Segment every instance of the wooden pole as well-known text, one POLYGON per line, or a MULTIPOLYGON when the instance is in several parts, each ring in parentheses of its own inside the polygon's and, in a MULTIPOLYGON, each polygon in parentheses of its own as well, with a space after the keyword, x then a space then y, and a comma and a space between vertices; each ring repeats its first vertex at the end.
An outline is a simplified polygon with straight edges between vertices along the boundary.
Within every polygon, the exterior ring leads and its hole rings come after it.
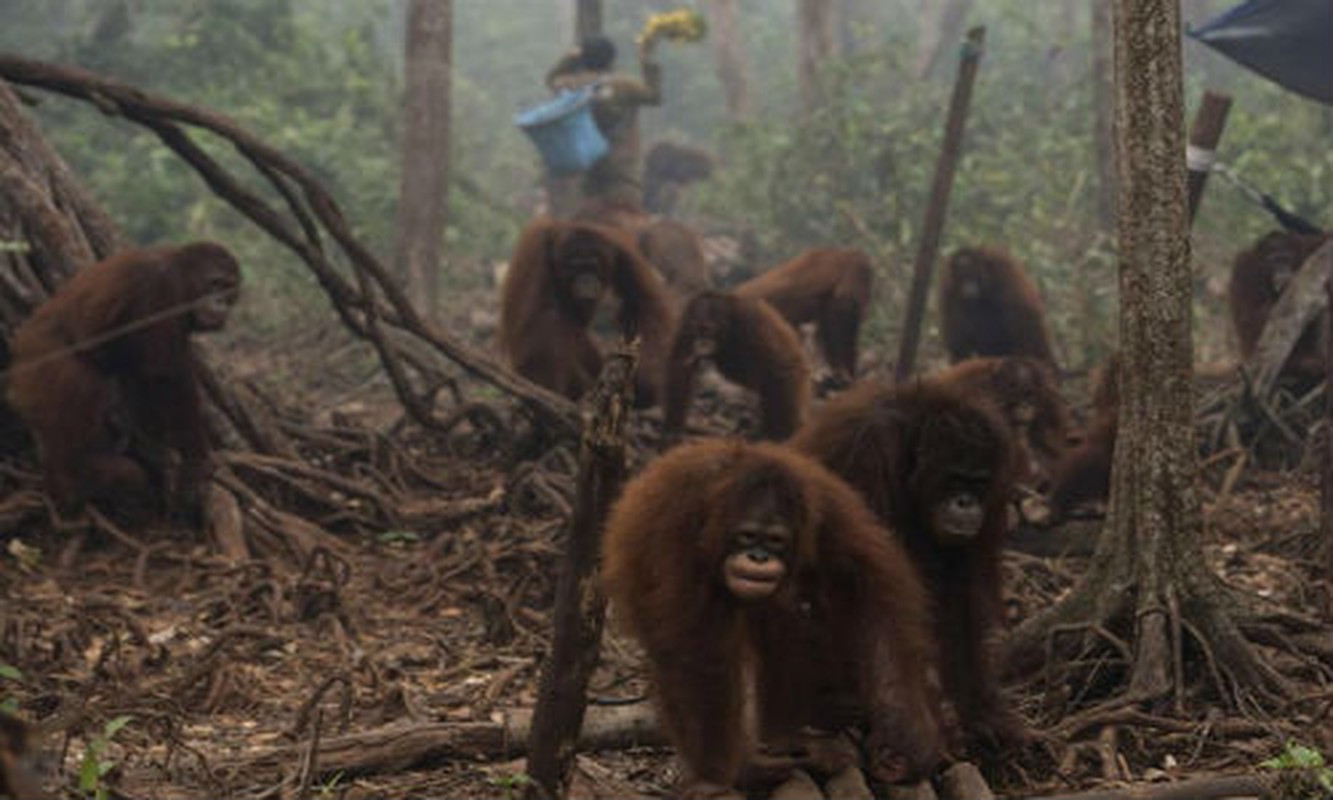
POLYGON ((979 63, 984 50, 985 26, 979 26, 969 30, 961 52, 959 69, 950 104, 943 141, 916 257, 912 284, 895 373, 896 380, 903 381, 912 374, 935 260, 938 250, 954 176, 960 158, 966 118, 979 63))
POLYGON ((546 800, 567 796, 569 777, 586 709, 586 688, 598 658, 606 601, 599 584, 600 540, 605 518, 623 483, 626 462, 623 426, 630 415, 632 387, 638 352, 634 345, 609 357, 587 407, 593 410, 585 425, 581 445, 577 495, 571 521, 566 553, 555 600, 552 652, 544 665, 532 721, 526 772, 532 780, 525 795, 531 800, 546 800))
POLYGON ((1189 135, 1187 149, 1189 220, 1193 223, 1208 177, 1210 168, 1215 156, 1215 150, 1220 140, 1233 99, 1227 95, 1206 90, 1192 123, 1189 135))

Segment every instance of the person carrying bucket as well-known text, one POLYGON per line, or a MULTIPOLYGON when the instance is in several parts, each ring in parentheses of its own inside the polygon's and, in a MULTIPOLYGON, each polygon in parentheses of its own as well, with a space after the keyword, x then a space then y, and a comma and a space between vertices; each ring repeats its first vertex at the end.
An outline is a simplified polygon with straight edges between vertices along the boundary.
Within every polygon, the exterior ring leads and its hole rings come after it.
MULTIPOLYGON (((642 79, 612 72, 616 56, 616 46, 603 35, 585 37, 579 47, 563 56, 546 74, 546 84, 553 92, 570 91, 593 85, 592 113, 597 126, 607 140, 609 150, 582 175, 582 203, 578 207, 578 216, 612 223, 642 215, 642 185, 638 113, 641 106, 658 106, 661 102, 661 68, 651 57, 654 40, 650 38, 639 42, 638 53, 642 79)), ((579 201, 552 197, 553 210, 561 217, 559 205, 567 211, 579 201)), ((554 177, 550 182, 555 195, 577 188, 560 186, 561 178, 554 177)))

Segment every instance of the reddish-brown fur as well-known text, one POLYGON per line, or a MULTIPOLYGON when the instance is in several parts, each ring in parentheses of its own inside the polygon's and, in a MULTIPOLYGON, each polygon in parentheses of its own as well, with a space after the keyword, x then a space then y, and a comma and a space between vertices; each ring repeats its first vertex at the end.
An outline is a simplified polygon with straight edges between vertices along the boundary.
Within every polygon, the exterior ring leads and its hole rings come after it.
POLYGON ((960 387, 967 393, 993 403, 1009 427, 1017 446, 1020 469, 1019 481, 1036 487, 1050 478, 1052 468, 1065 452, 1070 428, 1068 410, 1048 364, 1028 357, 1004 357, 1000 358, 976 358, 965 360, 935 374, 937 380, 960 387))
POLYGON ((732 787, 755 742, 746 725, 745 705, 755 703, 762 740, 776 743, 806 725, 841 728, 848 708, 871 719, 872 767, 892 763, 898 774, 880 772, 891 780, 927 774, 940 758, 938 718, 925 673, 930 647, 924 592, 897 540, 878 524, 855 492, 818 464, 779 445, 712 439, 677 447, 652 463, 628 485, 610 515, 605 534, 603 580, 619 617, 646 650, 664 726, 687 766, 689 781, 732 787), (723 561, 735 546, 734 531, 763 497, 773 498, 793 533, 785 582, 768 598, 743 602, 730 593, 723 579, 723 561))
POLYGON ((593 385, 601 368, 602 355, 589 326, 608 291, 620 300, 618 324, 622 335, 643 337, 636 403, 647 406, 657 402, 673 317, 664 285, 624 231, 591 223, 536 220, 520 234, 502 290, 499 335, 500 349, 515 372, 538 384, 575 400, 593 385), (585 280, 597 284, 582 294, 579 290, 585 280))
POLYGON ((609 227, 633 233, 648 224, 651 218, 636 199, 632 200, 595 195, 584 197, 572 216, 572 221, 609 227))
POLYGON ((940 309, 942 334, 951 363, 975 356, 1029 356, 1055 367, 1055 359, 1045 324, 1043 303, 1035 285, 1015 259, 997 248, 969 247, 956 250, 945 264, 940 285, 940 309))
POLYGON ((641 253, 658 271, 668 285, 683 298, 713 287, 713 281, 699 237, 692 229, 680 222, 666 218, 655 218, 638 230, 638 245, 641 253))
POLYGON ((30 741, 28 724, 4 711, 0 711, 0 797, 11 798, 15 800, 51 800, 52 796, 45 791, 34 764, 35 760, 30 741))
MULTIPOLYGON (((1235 257, 1228 288, 1229 305, 1242 358, 1249 360, 1253 355, 1270 313, 1288 282, 1299 270, 1304 262, 1328 239, 1327 235, 1304 235, 1282 231, 1271 231, 1235 257)), ((1303 386, 1313 386, 1324 378, 1325 363, 1320 325, 1311 325, 1298 340, 1289 357, 1283 374, 1303 386)))
POLYGON ((780 441, 790 436, 803 421, 810 402, 810 373, 801 341, 791 326, 764 301, 744 298, 731 294, 711 291, 696 295, 685 307, 678 325, 665 378, 664 433, 670 440, 680 433, 687 417, 700 361, 704 358, 711 359, 723 377, 757 394, 761 420, 759 436, 780 441))
POLYGON ((856 376, 859 332, 872 289, 873 269, 869 258, 859 250, 843 248, 816 248, 735 287, 737 296, 765 300, 795 327, 813 321, 821 351, 836 381, 847 384, 856 376))
POLYGON ((1065 518, 1078 508, 1105 501, 1108 497, 1114 450, 1118 429, 1120 357, 1114 353, 1098 372, 1093 381, 1092 406, 1082 442, 1068 453, 1056 464, 1049 494, 1049 505, 1053 521, 1065 518))
POLYGON ((62 511, 76 510, 86 501, 129 500, 147 492, 169 496, 178 490, 190 494, 206 476, 210 441, 196 377, 198 367, 190 343, 191 332, 221 328, 240 285, 239 267, 231 254, 216 243, 200 242, 187 245, 124 251, 78 271, 16 330, 11 346, 13 360, 6 388, 10 405, 30 427, 39 446, 47 492, 62 511))
POLYGON ((886 526, 902 537, 913 562, 931 593, 934 604, 936 644, 941 656, 938 666, 946 696, 952 700, 965 734, 973 742, 1011 744, 1025 739, 1025 725, 1003 698, 990 642, 1002 625, 1000 550, 1008 525, 1008 504, 1014 492, 1015 449, 1005 425, 991 405, 970 398, 963 389, 928 378, 891 387, 863 383, 827 402, 790 442, 793 447, 814 457, 857 489, 886 526), (936 513, 958 492, 968 492, 979 502, 977 527, 972 538, 959 542, 944 540, 934 521, 936 513))

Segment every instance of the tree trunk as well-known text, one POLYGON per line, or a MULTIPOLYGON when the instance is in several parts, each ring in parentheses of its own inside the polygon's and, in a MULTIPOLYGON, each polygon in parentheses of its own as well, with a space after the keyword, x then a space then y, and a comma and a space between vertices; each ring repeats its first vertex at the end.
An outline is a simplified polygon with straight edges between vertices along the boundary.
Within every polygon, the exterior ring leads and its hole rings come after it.
POLYGON ((1096 194, 1098 219, 1102 230, 1108 234, 1116 229, 1116 211, 1117 193, 1116 176, 1112 47, 1113 36, 1110 4, 1105 0, 1091 0, 1091 63, 1094 155, 1097 178, 1096 194))
POLYGON ((821 94, 818 81, 820 69, 833 53, 833 14, 831 0, 798 0, 798 84, 801 115, 807 115, 819 105, 821 94))
POLYGON ((403 109, 404 131, 395 262, 399 276, 411 296, 421 298, 419 311, 432 318, 437 312, 439 269, 446 222, 450 140, 452 0, 411 0, 407 14, 406 85, 403 109))
POLYGON ((1192 384, 1192 278, 1189 253, 1179 9, 1176 0, 1114 0, 1117 153, 1119 166, 1120 340, 1121 353, 1119 426, 1113 466, 1109 513, 1085 577, 1059 605, 1024 622, 1009 640, 1009 666, 1040 661, 1046 644, 1055 661, 1076 668, 1067 658, 1076 647, 1084 664, 1111 636, 1127 645, 1110 648, 1128 672, 1127 693, 1115 703, 1161 702, 1174 693, 1176 709, 1182 710, 1186 667, 1201 679, 1212 680, 1218 693, 1236 709, 1242 693, 1276 703, 1290 692, 1284 680, 1248 646, 1238 623, 1258 602, 1227 587, 1206 569, 1201 541, 1202 517, 1196 485, 1197 463, 1192 384), (1211 658, 1186 660, 1181 657, 1186 634, 1207 648, 1211 658))
POLYGON ((1111 511, 1103 537, 1116 543, 1121 566, 1137 579, 1139 589, 1136 630, 1139 647, 1131 678, 1131 693, 1153 698, 1170 690, 1167 610, 1176 600, 1172 567, 1201 569, 1201 511, 1195 483, 1197 463, 1193 424, 1192 362, 1192 292, 1185 179, 1179 9, 1175 0, 1117 0, 1114 7, 1114 55, 1116 67, 1116 139, 1122 202, 1119 230, 1121 260, 1120 285, 1121 408, 1113 474, 1111 511))
POLYGON ((601 0, 577 0, 576 32, 580 41, 589 36, 599 35, 603 34, 603 20, 601 0))
POLYGON ((0 341, 7 340, 15 327, 66 278, 80 266, 106 257, 125 244, 115 225, 89 195, 22 108, 20 100, 8 84, 0 80, 0 341))
POLYGON ((746 75, 744 54, 739 36, 738 11, 738 0, 710 0, 708 5, 709 31, 716 63, 716 71, 723 90, 729 117, 735 121, 748 116, 750 103, 748 80, 746 75))

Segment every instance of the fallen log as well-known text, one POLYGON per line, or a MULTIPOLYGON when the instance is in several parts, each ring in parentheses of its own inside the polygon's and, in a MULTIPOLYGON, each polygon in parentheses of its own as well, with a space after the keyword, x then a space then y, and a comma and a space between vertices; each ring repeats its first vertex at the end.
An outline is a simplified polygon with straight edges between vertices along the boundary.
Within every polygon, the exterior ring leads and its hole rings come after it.
MULTIPOLYGON (((497 722, 396 725, 346 735, 321 737, 316 758, 321 777, 343 773, 347 776, 398 772, 464 759, 480 761, 511 759, 525 755, 532 719, 532 709, 507 710, 497 722)), ((655 713, 648 703, 624 706, 590 706, 586 712, 578 744, 580 750, 624 749, 641 746, 660 746, 666 743, 658 729, 655 713)), ((307 757, 308 743, 300 742, 289 745, 266 748, 227 766, 234 770, 280 770, 307 757)))

